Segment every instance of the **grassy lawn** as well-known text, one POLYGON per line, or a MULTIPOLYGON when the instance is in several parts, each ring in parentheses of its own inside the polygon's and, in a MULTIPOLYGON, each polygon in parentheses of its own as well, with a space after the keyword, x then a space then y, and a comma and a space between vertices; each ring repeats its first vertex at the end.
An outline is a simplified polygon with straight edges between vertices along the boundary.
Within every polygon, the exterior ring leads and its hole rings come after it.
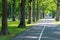
MULTIPOLYGON (((19 23, 19 21, 14 21, 16 22, 9 21, 8 24, 8 31, 11 33, 8 35, 3 35, 1 36, 0 34, 0 40, 10 40, 8 39, 12 38, 17 34, 22 32, 27 29, 32 25, 30 24, 26 24, 27 27, 25 28, 17 28, 17 27, 19 23)), ((1 30, 1 21, 0 23, 0 32, 1 30)))

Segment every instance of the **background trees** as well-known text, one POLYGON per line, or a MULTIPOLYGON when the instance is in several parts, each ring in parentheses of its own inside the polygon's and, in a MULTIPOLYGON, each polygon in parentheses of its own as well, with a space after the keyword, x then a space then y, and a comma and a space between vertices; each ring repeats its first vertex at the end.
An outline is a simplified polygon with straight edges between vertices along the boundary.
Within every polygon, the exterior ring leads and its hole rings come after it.
POLYGON ((31 24, 32 22, 32 9, 33 11, 32 6, 32 0, 29 0, 29 13, 28 24, 31 24))
MULTIPOLYGON (((59 9, 60 7, 59 6, 60 1, 59 0, 0 0, 0 18, 2 17, 2 30, 1 31, 2 33, 4 33, 4 34, 8 34, 8 25, 7 22, 12 21, 13 22, 13 21, 20 21, 19 25, 18 25, 18 27, 26 27, 26 23, 25 20, 28 20, 29 25, 30 23, 33 23, 39 20, 40 18, 44 18, 46 14, 49 14, 49 15, 52 14, 52 16, 54 18, 56 17, 56 20, 59 20, 59 16, 60 16, 60 14, 59 14, 60 12, 59 11, 60 9, 59 9), (6 31, 3 31, 3 30, 6 30, 6 31), (10 20, 8 18, 10 18, 10 20), (12 21, 12 20, 14 20, 12 21), (57 13, 56 13, 57 12, 57 13), (59 13, 58 12, 59 12, 59 13)), ((1 19, 0 19, 1 20, 1 19)))

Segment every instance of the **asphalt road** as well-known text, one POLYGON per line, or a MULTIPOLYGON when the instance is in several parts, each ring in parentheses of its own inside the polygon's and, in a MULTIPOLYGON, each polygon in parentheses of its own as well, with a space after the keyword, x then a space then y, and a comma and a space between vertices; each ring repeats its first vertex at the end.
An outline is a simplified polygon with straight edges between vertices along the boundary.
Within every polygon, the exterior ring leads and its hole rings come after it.
POLYGON ((43 19, 37 23, 35 24, 37 25, 35 25, 24 32, 23 33, 16 36, 11 40, 60 40, 60 27, 57 25, 56 24, 54 19, 43 19))

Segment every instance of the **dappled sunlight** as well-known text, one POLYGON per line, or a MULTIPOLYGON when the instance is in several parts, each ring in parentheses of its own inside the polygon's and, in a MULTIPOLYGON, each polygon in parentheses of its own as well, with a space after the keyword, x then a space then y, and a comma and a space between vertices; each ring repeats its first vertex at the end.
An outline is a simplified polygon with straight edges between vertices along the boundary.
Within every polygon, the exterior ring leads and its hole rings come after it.
POLYGON ((46 19, 39 19, 42 20, 56 20, 52 18, 53 19, 48 19, 50 18, 46 19))
POLYGON ((55 34, 59 34, 60 36, 60 31, 58 32, 54 32, 55 34))
POLYGON ((9 23, 8 21, 8 26, 18 26, 19 22, 20 21, 16 21, 14 22, 10 21, 9 23))
POLYGON ((20 38, 39 38, 36 36, 20 36, 22 37, 17 37, 20 38))
POLYGON ((60 40, 60 30, 58 28, 60 27, 58 26, 54 27, 46 27, 43 33, 41 40, 49 40, 47 39, 52 40, 60 40))
POLYGON ((44 37, 43 36, 41 40, 60 40, 60 39, 51 37, 45 36, 44 37))
POLYGON ((52 27, 56 27, 57 25, 55 19, 42 19, 35 24, 36 25, 45 26, 52 27))
POLYGON ((59 15, 60 10, 59 12, 60 8, 60 7, 59 3, 60 4, 59 0, 0 0, 0 40, 41 40, 39 39, 44 40, 60 40, 59 36, 60 38, 60 27, 57 25, 60 25, 60 22, 56 22, 56 19, 59 20, 60 14, 59 15))
POLYGON ((60 21, 56 21, 56 24, 59 25, 60 25, 60 21))

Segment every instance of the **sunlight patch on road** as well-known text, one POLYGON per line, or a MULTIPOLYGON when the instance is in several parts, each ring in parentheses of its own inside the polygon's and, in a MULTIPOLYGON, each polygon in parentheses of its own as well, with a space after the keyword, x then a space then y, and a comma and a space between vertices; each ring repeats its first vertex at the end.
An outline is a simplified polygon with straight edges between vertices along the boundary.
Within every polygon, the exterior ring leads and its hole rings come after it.
POLYGON ((56 20, 54 19, 40 19, 43 20, 56 20))
POLYGON ((55 23, 36 23, 39 24, 44 24, 42 25, 47 24, 57 24, 55 23))
POLYGON ((59 34, 60 36, 60 32, 54 32, 55 34, 59 34))
POLYGON ((20 36, 22 37, 18 37, 21 38, 39 38, 36 36, 20 36))

